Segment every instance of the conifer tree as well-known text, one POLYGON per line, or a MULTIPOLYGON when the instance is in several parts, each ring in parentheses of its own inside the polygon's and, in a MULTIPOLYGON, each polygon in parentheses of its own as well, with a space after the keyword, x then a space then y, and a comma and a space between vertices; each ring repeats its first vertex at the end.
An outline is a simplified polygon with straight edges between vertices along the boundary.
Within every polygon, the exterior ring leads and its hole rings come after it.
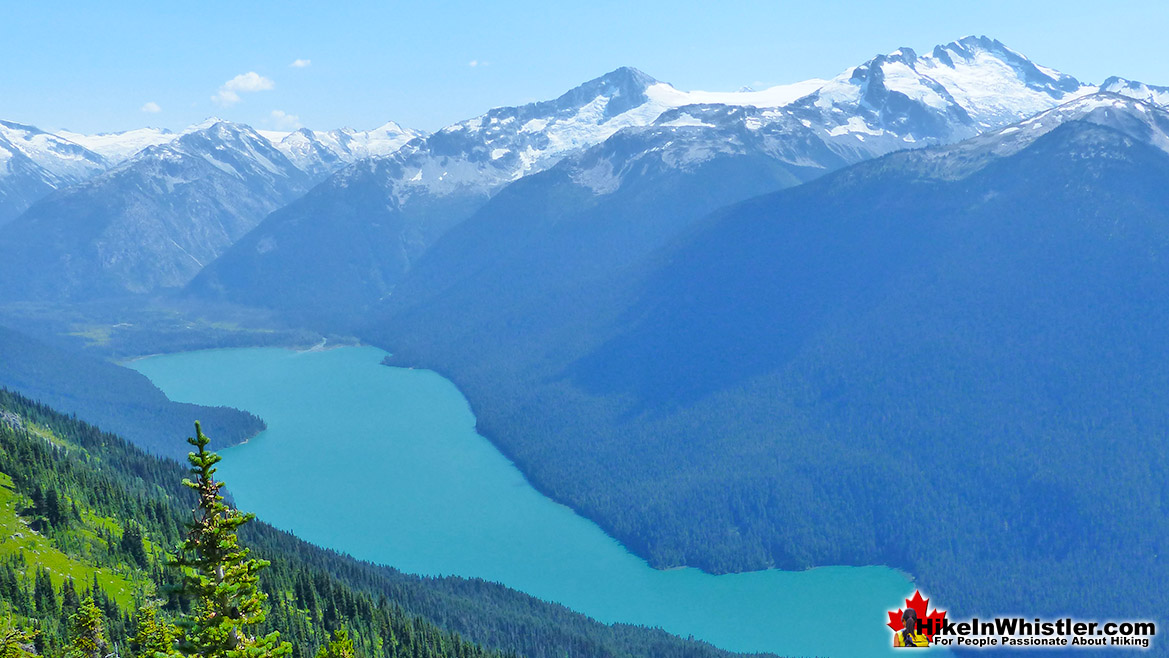
POLYGON ((149 559, 145 550, 143 533, 141 528, 136 522, 128 522, 124 530, 119 545, 122 552, 131 558, 136 565, 142 568, 149 566, 149 559))
POLYGON ((63 583, 61 590, 61 607, 63 616, 71 616, 76 612, 80 604, 80 598, 76 589, 76 583, 72 577, 67 577, 63 583))
POLYGON ((110 652, 110 645, 106 637, 103 614, 94 601, 92 595, 86 597, 81 603, 76 613, 70 617, 70 642, 66 650, 66 658, 105 658, 110 652))
POLYGON ((54 617, 58 614, 59 610, 56 594, 48 570, 39 567, 36 573, 33 587, 35 607, 37 614, 43 617, 54 617))
POLYGON ((265 621, 267 596, 259 588, 259 571, 269 565, 267 561, 248 558, 250 551, 238 543, 237 532, 238 528, 253 519, 254 515, 242 513, 225 504, 220 492, 224 484, 215 479, 216 465, 222 457, 206 449, 209 442, 196 421, 196 436, 187 440, 197 450, 188 454, 191 477, 182 482, 197 493, 198 501, 187 534, 171 564, 179 568, 183 578, 183 593, 192 598, 192 613, 180 622, 180 649, 181 653, 209 658, 277 658, 291 652, 291 645, 279 641, 279 633, 275 632, 261 638, 247 634, 249 628, 265 621))
POLYGON ((347 630, 342 628, 334 631, 331 639, 326 645, 321 647, 314 658, 356 658, 356 651, 354 643, 350 638, 347 630))
POLYGON ((32 658, 36 656, 34 645, 34 631, 6 627, 0 629, 0 658, 32 658))
POLYGON ((178 658, 179 654, 175 648, 178 631, 174 626, 163 619, 159 619, 157 613, 157 607, 153 605, 146 605, 139 608, 135 618, 136 634, 130 641, 132 652, 138 658, 178 658))

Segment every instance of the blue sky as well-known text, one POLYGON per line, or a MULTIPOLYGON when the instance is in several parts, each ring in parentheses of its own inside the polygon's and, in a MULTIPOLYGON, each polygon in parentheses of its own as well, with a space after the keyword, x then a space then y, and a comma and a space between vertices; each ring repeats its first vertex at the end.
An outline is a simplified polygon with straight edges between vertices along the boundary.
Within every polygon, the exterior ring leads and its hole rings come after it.
POLYGON ((339 127, 370 128, 390 120, 429 131, 495 107, 554 97, 575 85, 626 64, 683 89, 729 90, 831 76, 876 54, 909 45, 920 52, 970 33, 995 37, 1039 63, 1094 83, 1114 74, 1151 83, 1169 84, 1169 47, 1163 33, 1169 22, 1169 2, 980 1, 874 2, 831 0, 796 2, 489 2, 154 2, 6 2, 0 33, 0 117, 53 129, 101 132, 151 125, 176 129, 213 115, 267 129, 299 124, 320 129, 339 127))

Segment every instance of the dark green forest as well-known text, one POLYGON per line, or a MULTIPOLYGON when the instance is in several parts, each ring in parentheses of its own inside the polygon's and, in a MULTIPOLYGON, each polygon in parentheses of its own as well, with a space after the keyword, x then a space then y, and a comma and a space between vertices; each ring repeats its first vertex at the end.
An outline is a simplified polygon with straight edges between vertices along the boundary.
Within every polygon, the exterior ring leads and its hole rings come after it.
MULTIPOLYGON (((65 656, 76 647, 78 613, 92 600, 106 640, 123 655, 142 655, 141 629, 181 614, 188 606, 167 557, 184 538, 195 497, 181 483, 187 471, 177 462, 148 455, 120 438, 13 393, 0 389, 0 517, 10 538, 0 544, 0 608, 6 611, 11 630, 35 631, 27 648, 43 656, 65 656)), ((270 565, 258 573, 269 611, 257 635, 278 631, 295 657, 315 656, 344 630, 357 656, 415 657, 512 655, 535 656, 725 656, 730 654, 655 630, 620 625, 606 626, 558 606, 479 580, 415 577, 316 547, 255 520, 239 528, 240 542, 270 565)))
POLYGON ((20 391, 65 413, 75 415, 128 439, 149 451, 179 458, 186 452, 172 437, 185 436, 195 419, 201 419, 220 447, 240 443, 265 429, 264 422, 253 414, 235 409, 172 402, 143 374, 76 350, 49 344, 0 325, 0 386, 20 391))
POLYGON ((678 240, 647 257, 626 253, 605 219, 639 220, 614 209, 553 215, 530 200, 523 244, 492 247, 492 205, 439 241, 416 270, 444 275, 406 280, 368 336, 394 353, 391 363, 432 367, 457 383, 474 405, 480 428, 546 493, 573 506, 656 566, 694 565, 716 572, 838 564, 887 564, 908 570, 958 615, 1029 609, 1037 614, 1146 615, 1169 609, 1165 548, 1169 543, 1169 464, 1166 460, 1169 310, 1169 156, 1131 137, 1094 124, 1071 122, 1010 157, 930 150, 893 154, 797 187, 730 206, 694 223, 682 213, 678 240), (612 266, 608 272, 588 268, 593 257, 612 266))

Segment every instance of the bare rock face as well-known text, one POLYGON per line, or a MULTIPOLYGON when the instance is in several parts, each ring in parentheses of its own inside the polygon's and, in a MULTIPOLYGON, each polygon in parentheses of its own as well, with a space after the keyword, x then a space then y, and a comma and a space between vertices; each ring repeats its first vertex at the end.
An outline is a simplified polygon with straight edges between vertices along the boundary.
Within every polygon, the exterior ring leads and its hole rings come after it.
POLYGON ((22 418, 16 413, 5 410, 0 410, 0 423, 4 424, 17 429, 22 429, 24 426, 22 418))

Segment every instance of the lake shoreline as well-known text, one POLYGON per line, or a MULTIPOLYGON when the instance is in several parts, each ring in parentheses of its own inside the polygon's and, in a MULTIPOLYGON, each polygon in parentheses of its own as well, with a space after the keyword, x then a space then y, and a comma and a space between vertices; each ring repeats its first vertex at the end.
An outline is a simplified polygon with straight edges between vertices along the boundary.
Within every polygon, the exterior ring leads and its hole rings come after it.
POLYGON ((653 626, 684 637, 690 635, 731 651, 769 651, 784 655, 832 655, 840 657, 882 655, 888 629, 868 623, 912 594, 911 575, 882 566, 819 566, 795 572, 776 569, 713 574, 688 566, 655 567, 612 537, 594 521, 542 493, 493 441, 479 433, 472 406, 456 385, 438 372, 384 363, 389 354, 371 345, 342 350, 325 343, 319 350, 274 348, 204 350, 142 360, 134 364, 173 399, 248 409, 270 421, 264 440, 247 442, 225 449, 222 473, 238 503, 271 523, 311 542, 376 563, 427 576, 442 574, 493 581, 606 622, 653 626), (856 635, 813 645, 797 630, 827 615, 842 616, 858 626, 856 635), (290 487, 289 482, 317 481, 315 488, 290 487))

